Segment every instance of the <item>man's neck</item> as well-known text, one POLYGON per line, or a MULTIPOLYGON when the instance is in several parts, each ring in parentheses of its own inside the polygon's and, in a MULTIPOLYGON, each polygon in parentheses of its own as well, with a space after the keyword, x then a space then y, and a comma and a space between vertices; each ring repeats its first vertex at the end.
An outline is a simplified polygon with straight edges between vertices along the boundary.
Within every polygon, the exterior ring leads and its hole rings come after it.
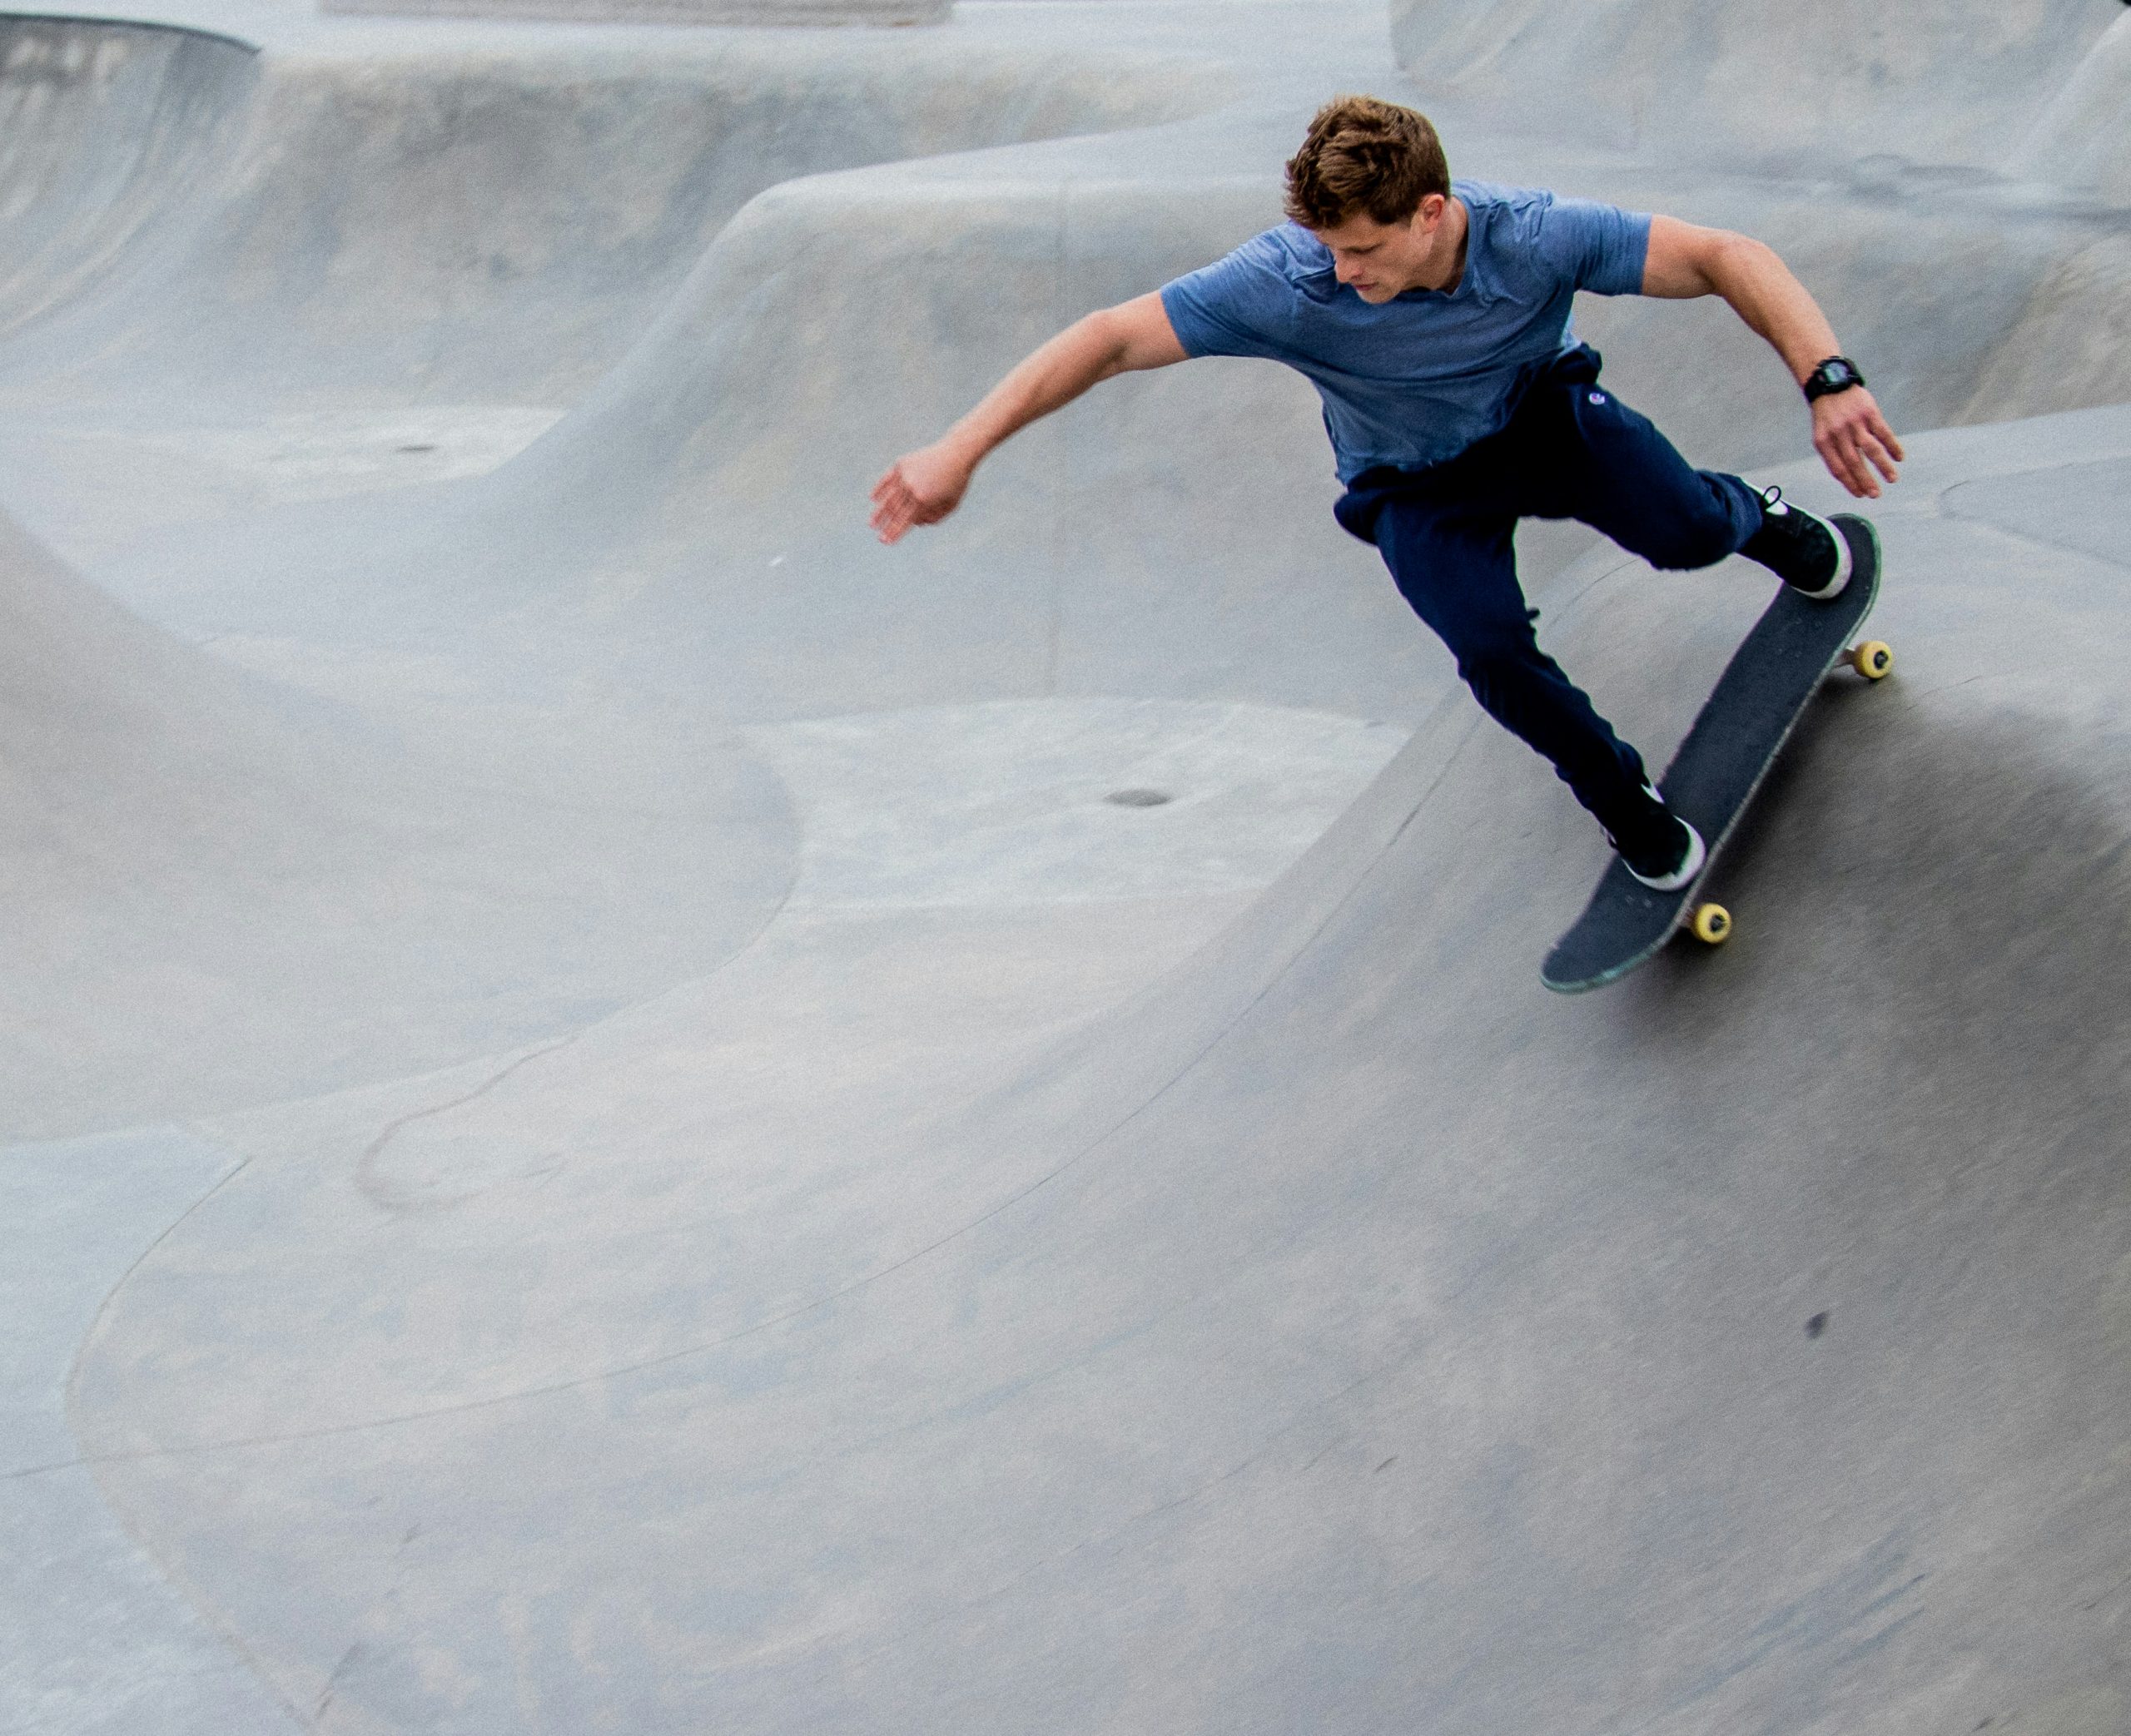
POLYGON ((1449 197, 1422 273, 1411 287, 1453 294, 1462 279, 1466 260, 1470 216, 1463 202, 1453 194, 1449 197))

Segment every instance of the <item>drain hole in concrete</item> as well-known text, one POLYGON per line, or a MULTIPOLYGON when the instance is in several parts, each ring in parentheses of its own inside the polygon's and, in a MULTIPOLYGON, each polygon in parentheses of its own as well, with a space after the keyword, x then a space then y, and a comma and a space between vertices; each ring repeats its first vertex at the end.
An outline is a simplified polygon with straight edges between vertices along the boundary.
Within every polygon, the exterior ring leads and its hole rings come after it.
POLYGON ((1114 791, 1104 799, 1110 804, 1130 807, 1150 807, 1166 804, 1174 798, 1168 793, 1151 789, 1134 788, 1114 791))
POLYGON ((410 454, 432 453, 440 449, 434 444, 416 443, 400 445, 397 449, 400 454, 410 454))

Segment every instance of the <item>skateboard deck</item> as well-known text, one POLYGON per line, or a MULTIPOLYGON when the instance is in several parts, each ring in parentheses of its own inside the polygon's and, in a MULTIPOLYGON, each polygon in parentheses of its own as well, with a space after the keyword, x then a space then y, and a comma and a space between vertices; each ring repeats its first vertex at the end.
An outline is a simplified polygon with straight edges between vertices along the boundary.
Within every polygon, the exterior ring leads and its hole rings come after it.
POLYGON ((1667 805, 1701 833, 1709 856, 1693 883, 1673 892, 1656 891, 1637 881, 1617 857, 1608 866, 1582 917, 1558 940, 1541 968, 1543 985, 1560 993, 1582 992, 1617 981, 1650 959, 1683 926, 1713 945, 1730 934, 1729 912, 1701 900, 1701 890, 1725 844, 1818 687, 1839 661, 1876 682, 1891 669, 1891 652, 1880 642, 1852 646, 1853 637, 1877 598, 1880 563, 1877 535, 1869 522, 1853 514, 1835 514, 1829 521, 1849 544, 1853 561, 1852 578, 1837 598, 1816 603, 1784 586, 1735 652, 1658 785, 1667 805))

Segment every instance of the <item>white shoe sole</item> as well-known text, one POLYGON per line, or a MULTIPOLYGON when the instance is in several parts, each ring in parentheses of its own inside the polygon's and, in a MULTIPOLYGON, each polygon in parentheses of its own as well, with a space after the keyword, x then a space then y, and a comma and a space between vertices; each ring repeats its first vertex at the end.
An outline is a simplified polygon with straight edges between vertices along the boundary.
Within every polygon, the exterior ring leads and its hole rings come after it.
POLYGON ((1650 889, 1661 891, 1678 890, 1691 884, 1701 871, 1707 859, 1706 848, 1698 831, 1689 822, 1681 820, 1689 836, 1688 851, 1680 867, 1669 875, 1657 878, 1647 877, 1638 873, 1622 859, 1632 877, 1650 889))
POLYGON ((1838 557, 1835 574, 1827 584, 1819 589, 1809 591, 1794 586, 1799 595, 1809 600, 1825 601, 1832 599, 1845 589, 1852 575, 1854 563, 1850 543, 1839 528, 1816 515, 1806 512, 1786 501, 1784 504, 1790 512, 1796 513, 1822 526, 1833 539, 1838 557))

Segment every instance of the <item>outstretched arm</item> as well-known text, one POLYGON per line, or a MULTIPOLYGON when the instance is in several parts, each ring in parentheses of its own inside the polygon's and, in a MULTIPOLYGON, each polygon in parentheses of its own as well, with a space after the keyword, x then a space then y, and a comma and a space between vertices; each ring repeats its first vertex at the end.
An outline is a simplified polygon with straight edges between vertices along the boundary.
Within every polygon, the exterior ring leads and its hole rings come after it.
MULTIPOLYGON (((1657 216, 1652 219, 1642 291, 1647 295, 1681 299, 1716 294, 1778 352, 1801 387, 1821 362, 1840 353, 1832 328, 1817 304, 1771 248, 1747 236, 1657 216)), ((1894 483, 1904 450, 1867 389, 1860 384, 1812 401, 1814 444, 1830 473, 1855 497, 1878 498, 1880 477, 1894 483)))
POLYGON ((940 440, 901 457, 872 489, 872 526, 882 543, 893 543, 914 525, 936 523, 956 508, 976 468, 986 454, 1019 429, 1068 404, 1100 381, 1120 373, 1166 366, 1188 358, 1175 336, 1159 294, 1150 294, 1088 315, 1044 344, 1017 365, 940 440))

